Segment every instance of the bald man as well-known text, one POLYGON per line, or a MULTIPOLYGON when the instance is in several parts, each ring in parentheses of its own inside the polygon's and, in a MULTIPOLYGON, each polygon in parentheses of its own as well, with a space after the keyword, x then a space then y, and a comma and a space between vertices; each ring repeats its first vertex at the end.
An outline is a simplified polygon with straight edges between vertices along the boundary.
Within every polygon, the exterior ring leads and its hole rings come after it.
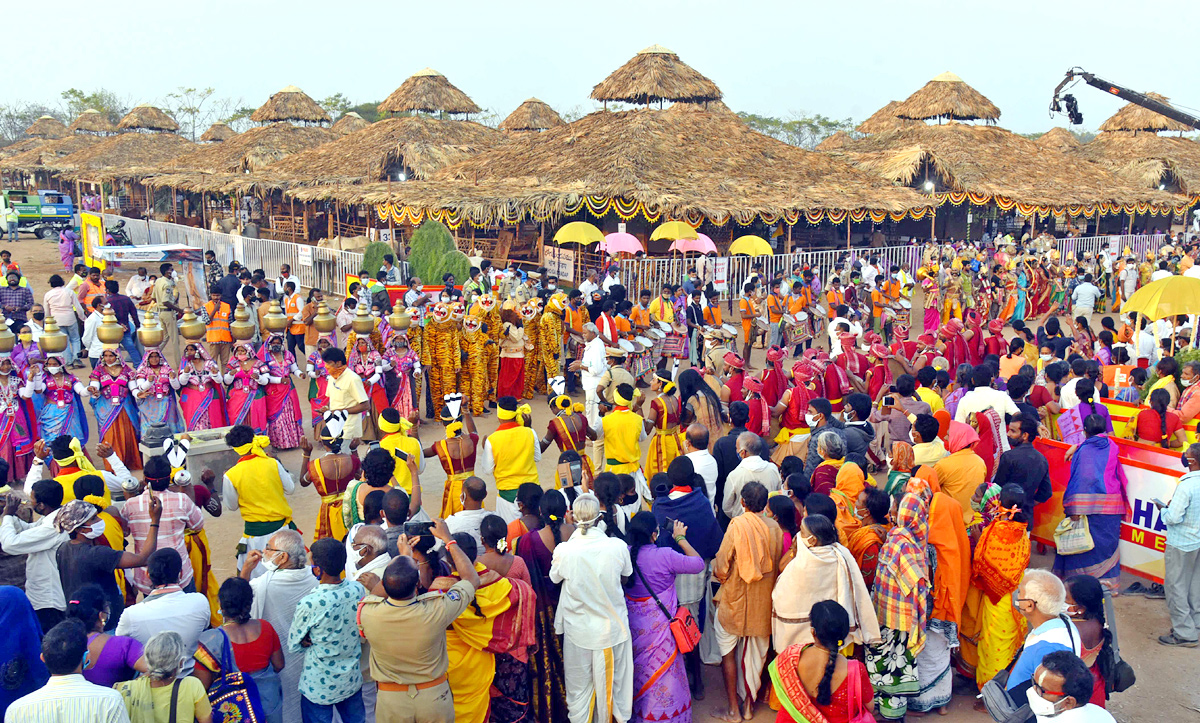
POLYGON ((487 485, 480 477, 473 476, 464 480, 462 490, 462 510, 446 518, 445 522, 452 535, 460 532, 470 534, 475 540, 479 549, 483 549, 480 531, 481 523, 484 517, 494 513, 484 509, 484 501, 487 496, 487 485))

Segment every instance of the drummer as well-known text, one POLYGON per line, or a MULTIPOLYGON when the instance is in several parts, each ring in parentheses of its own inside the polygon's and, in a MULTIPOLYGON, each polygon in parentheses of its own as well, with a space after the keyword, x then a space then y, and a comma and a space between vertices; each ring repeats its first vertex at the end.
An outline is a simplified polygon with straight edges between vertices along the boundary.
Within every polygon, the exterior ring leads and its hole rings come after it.
MULTIPOLYGON (((651 319, 659 323, 660 329, 663 324, 674 326, 676 319, 672 285, 665 284, 661 286, 660 295, 651 301, 648 308, 651 319)), ((657 365, 660 370, 666 368, 668 353, 672 356, 676 356, 678 349, 682 348, 683 340, 671 338, 679 335, 673 331, 668 333, 668 348, 664 347, 664 354, 658 361, 657 365)))
POLYGON ((698 286, 690 290, 690 300, 686 308, 686 320, 690 344, 689 349, 689 364, 693 367, 698 366, 703 356, 703 335, 706 324, 704 316, 704 308, 701 302, 702 296, 702 291, 698 286))
POLYGON ((648 289, 644 289, 640 292, 639 299, 639 304, 632 309, 629 317, 635 334, 644 335, 652 324, 652 318, 649 310, 652 294, 648 289))
POLYGON ((766 301, 767 319, 770 327, 769 334, 769 346, 781 347, 783 343, 782 338, 783 330, 781 326, 783 314, 788 313, 787 306, 787 285, 781 280, 774 280, 771 285, 770 293, 766 301))
MULTIPOLYGON (((744 338, 743 347, 741 358, 746 361, 750 359, 752 345, 757 332, 755 320, 759 315, 755 295, 756 284, 751 281, 744 283, 742 297, 739 301, 740 320, 744 338)), ((747 362, 747 370, 753 370, 752 366, 747 362)))
MULTIPOLYGON (((793 356, 799 356, 805 350, 811 347, 813 334, 810 319, 813 319, 813 312, 810 308, 815 300, 810 286, 797 280, 791 287, 791 292, 787 300, 787 312, 795 321, 795 326, 790 335, 790 339, 803 339, 803 341, 793 344, 790 340, 788 345, 794 348, 793 356), (809 318, 803 318, 801 314, 805 315, 809 318)), ((811 277, 811 270, 803 272, 811 277)))

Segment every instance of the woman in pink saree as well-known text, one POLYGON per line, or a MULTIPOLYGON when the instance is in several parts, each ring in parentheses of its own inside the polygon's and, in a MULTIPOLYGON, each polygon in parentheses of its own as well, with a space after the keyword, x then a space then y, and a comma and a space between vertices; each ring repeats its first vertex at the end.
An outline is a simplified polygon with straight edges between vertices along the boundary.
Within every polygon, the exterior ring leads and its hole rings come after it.
POLYGON ((279 333, 272 333, 265 344, 259 349, 258 359, 267 369, 268 381, 265 387, 265 400, 267 423, 267 432, 272 446, 279 451, 298 447, 303 436, 302 417, 298 394, 292 381, 292 374, 305 377, 296 364, 294 356, 284 349, 284 336, 279 333))
POLYGON ((251 426, 257 435, 267 434, 267 420, 266 403, 264 387, 270 381, 267 367, 255 357, 253 347, 249 342, 243 341, 234 346, 233 356, 227 364, 224 380, 228 388, 227 421, 231 425, 245 424, 251 426))
POLYGON ((187 431, 203 430, 227 426, 223 386, 219 368, 199 342, 191 342, 185 346, 180 371, 176 378, 176 384, 180 391, 180 405, 187 431))
POLYGON ((397 334, 392 337, 384 367, 393 371, 397 381, 395 392, 391 396, 390 405, 397 410, 403 419, 413 419, 416 412, 416 405, 414 401, 414 371, 418 376, 422 370, 419 358, 411 349, 406 335, 397 334))

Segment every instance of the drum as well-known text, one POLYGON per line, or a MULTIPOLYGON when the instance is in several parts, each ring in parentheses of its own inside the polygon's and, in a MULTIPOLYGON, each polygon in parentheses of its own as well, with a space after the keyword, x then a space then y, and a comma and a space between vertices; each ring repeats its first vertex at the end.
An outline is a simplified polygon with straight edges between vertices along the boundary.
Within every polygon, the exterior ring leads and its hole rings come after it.
POLYGON ((781 318, 781 325, 788 327, 793 326, 796 322, 796 318, 789 314, 783 314, 781 318))
POLYGON ((687 336, 688 330, 686 324, 682 324, 678 323, 673 324, 672 327, 673 332, 680 335, 687 336))
POLYGON ((656 341, 660 341, 665 339, 666 335, 663 331, 657 328, 651 328, 647 330, 647 334, 652 340, 656 341))
POLYGON ((736 338, 738 334, 737 328, 730 324, 723 324, 720 328, 726 336, 728 338, 736 338))
POLYGON ((650 339, 644 336, 639 335, 634 338, 633 342, 634 341, 644 349, 650 347, 653 343, 650 339))
POLYGON ((906 327, 910 325, 911 315, 911 302, 903 299, 899 301, 899 309, 897 310, 895 322, 906 327))
POLYGON ((754 322, 755 327, 760 330, 766 332, 770 332, 770 325, 767 320, 761 317, 755 317, 754 322))
POLYGON ((662 321, 656 321, 658 328, 663 332, 668 332, 672 330, 672 326, 668 322, 662 321))
POLYGON ((796 318, 796 322, 806 322, 809 318, 807 312, 802 311, 797 313, 796 318))
POLYGON ((635 353, 635 348, 634 344, 630 341, 626 339, 620 339, 617 343, 620 348, 628 354, 635 353))
POLYGON ((827 316, 828 311, 825 306, 819 304, 815 306, 816 312, 821 316, 827 316))

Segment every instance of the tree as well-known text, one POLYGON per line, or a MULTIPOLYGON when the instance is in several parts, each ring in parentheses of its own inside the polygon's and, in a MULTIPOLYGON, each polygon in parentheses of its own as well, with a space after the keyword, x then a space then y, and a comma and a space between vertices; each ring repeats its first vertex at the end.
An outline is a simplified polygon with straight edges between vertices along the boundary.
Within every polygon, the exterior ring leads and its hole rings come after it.
POLYGON ((852 132, 856 124, 851 118, 837 120, 818 114, 811 115, 793 112, 789 118, 782 118, 739 112, 738 117, 754 130, 789 144, 811 150, 823 140, 838 131, 852 132))
POLYGON ((383 257, 388 254, 394 254, 393 250, 389 244, 377 241, 367 245, 363 252, 363 259, 362 270, 366 270, 373 279, 382 267, 383 257))
POLYGON ((378 106, 382 101, 373 101, 356 104, 347 108, 346 112, 356 112, 365 120, 369 122, 375 122, 380 119, 380 114, 378 110, 378 106))
POLYGON ((85 110, 93 109, 105 114, 115 126, 130 109, 130 100, 122 98, 114 92, 103 88, 87 93, 75 88, 70 88, 60 94, 64 104, 62 112, 67 117, 72 120, 85 110))
POLYGON ((208 127, 216 116, 216 111, 210 102, 216 90, 211 87, 200 89, 180 86, 176 91, 167 95, 163 109, 180 123, 180 135, 189 137, 193 142, 208 127))
POLYGON ((56 109, 40 104, 18 103, 9 105, 0 105, 0 147, 25 139, 24 131, 38 118, 43 115, 50 115, 61 121, 70 122, 61 112, 56 109))
POLYGON ((255 108, 242 106, 234 107, 236 104, 241 102, 240 99, 229 107, 226 114, 218 117, 220 121, 225 123, 237 132, 242 132, 248 129, 251 123, 250 116, 255 112, 255 108))
POLYGON ((339 92, 325 98, 317 103, 335 120, 339 118, 351 109, 351 102, 343 94, 339 92))

